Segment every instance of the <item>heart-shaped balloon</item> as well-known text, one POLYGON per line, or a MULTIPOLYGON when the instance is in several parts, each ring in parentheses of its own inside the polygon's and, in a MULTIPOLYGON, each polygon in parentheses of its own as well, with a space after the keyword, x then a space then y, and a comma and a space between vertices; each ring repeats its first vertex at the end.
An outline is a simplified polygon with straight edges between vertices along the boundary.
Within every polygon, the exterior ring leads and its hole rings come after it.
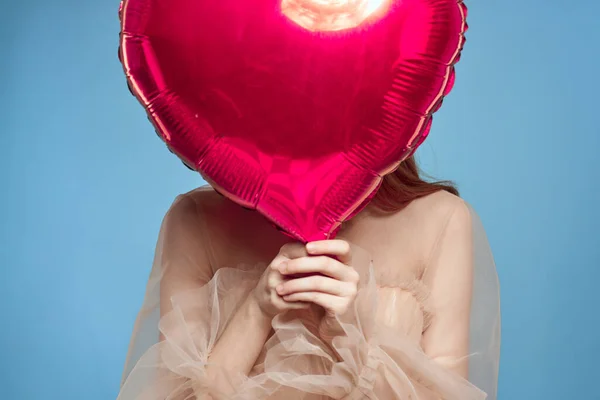
POLYGON ((334 237, 341 223, 354 215, 368 203, 386 174, 392 171, 421 144, 429 132, 432 116, 454 83, 454 69, 464 42, 466 9, 460 0, 124 0, 120 8, 121 27, 120 56, 131 90, 144 106, 157 131, 169 148, 217 190, 242 206, 258 210, 286 233, 304 242, 334 237))

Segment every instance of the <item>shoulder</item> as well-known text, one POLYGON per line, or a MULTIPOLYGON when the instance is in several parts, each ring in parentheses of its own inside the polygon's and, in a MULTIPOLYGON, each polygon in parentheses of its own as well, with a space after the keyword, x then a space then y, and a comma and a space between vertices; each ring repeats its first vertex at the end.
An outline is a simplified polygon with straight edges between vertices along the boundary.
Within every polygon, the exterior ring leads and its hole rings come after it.
POLYGON ((177 235, 181 234, 192 235, 196 236, 200 234, 205 224, 205 215, 212 209, 214 210, 222 201, 217 193, 213 189, 203 186, 185 193, 177 195, 169 207, 163 219, 163 229, 165 232, 177 235))
POLYGON ((472 224, 472 218, 469 205, 465 200, 446 191, 439 191, 412 201, 407 207, 399 212, 393 223, 393 228, 404 241, 410 240, 418 250, 419 256, 424 261, 428 259, 433 251, 439 247, 440 243, 450 236, 468 241, 471 236, 472 224))
POLYGON ((221 197, 214 189, 206 185, 197 188, 185 193, 178 195, 173 202, 169 210, 171 212, 181 214, 187 214, 196 212, 200 209, 208 207, 215 207, 222 203, 221 197))
POLYGON ((243 207, 221 194, 209 185, 204 185, 186 193, 179 195, 175 200, 171 208, 173 212, 183 215, 193 215, 202 219, 204 223, 217 230, 224 229, 228 231, 248 225, 250 225, 254 228, 263 221, 255 210, 250 210, 243 207))
POLYGON ((222 214, 234 211, 235 207, 232 202, 226 199, 207 184, 185 193, 179 195, 175 198, 166 214, 166 218, 183 221, 196 220, 200 218, 204 219, 208 215, 222 214))
POLYGON ((257 211, 244 208, 228 198, 220 194, 210 186, 206 185, 177 196, 167 213, 166 221, 173 221, 172 228, 182 235, 187 236, 202 237, 204 241, 210 245, 213 265, 234 265, 241 261, 254 260, 256 253, 271 255, 273 246, 277 247, 283 236, 257 211))
POLYGON ((413 201, 409 206, 409 210, 416 214, 421 221, 428 226, 439 232, 448 229, 467 229, 471 226, 472 220, 472 211, 470 205, 463 199, 446 191, 439 191, 413 201))
POLYGON ((218 193, 215 189, 208 185, 204 185, 185 193, 178 195, 171 205, 165 216, 165 221, 176 223, 181 227, 178 229, 188 229, 197 231, 203 229, 209 230, 215 236, 219 236, 222 234, 231 234, 236 231, 245 226, 250 226, 255 228, 257 224, 261 222, 255 215, 255 211, 244 209, 226 197, 218 193))
POLYGON ((421 204, 416 204, 417 207, 421 207, 423 217, 429 225, 428 240, 423 255, 425 260, 423 275, 423 280, 440 273, 442 267, 447 266, 449 273, 462 276, 466 279, 470 277, 472 272, 471 254, 473 249, 473 229, 471 209, 467 202, 461 198, 444 191, 440 191, 421 199, 421 204))

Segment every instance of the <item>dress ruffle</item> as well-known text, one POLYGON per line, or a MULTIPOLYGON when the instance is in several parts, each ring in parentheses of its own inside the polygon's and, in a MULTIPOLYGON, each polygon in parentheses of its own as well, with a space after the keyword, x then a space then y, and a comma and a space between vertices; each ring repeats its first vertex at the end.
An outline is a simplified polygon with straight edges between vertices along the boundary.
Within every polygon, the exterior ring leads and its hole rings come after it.
POLYGON ((200 288, 182 292, 172 298, 173 309, 160 319, 159 330, 164 338, 145 352, 133 369, 122 387, 119 399, 161 400, 222 399, 242 400, 273 399, 370 399, 374 400, 413 399, 477 400, 486 398, 486 394, 467 380, 426 355, 420 347, 391 328, 377 323, 375 316, 378 305, 377 289, 372 263, 362 269, 360 287, 353 307, 344 314, 333 318, 324 318, 315 309, 292 311, 276 316, 272 323, 273 333, 264 345, 262 358, 248 376, 236 375, 211 364, 211 372, 220 374, 220 388, 215 387, 214 374, 210 379, 206 373, 211 351, 237 309, 257 284, 263 269, 220 268, 206 285, 200 288))

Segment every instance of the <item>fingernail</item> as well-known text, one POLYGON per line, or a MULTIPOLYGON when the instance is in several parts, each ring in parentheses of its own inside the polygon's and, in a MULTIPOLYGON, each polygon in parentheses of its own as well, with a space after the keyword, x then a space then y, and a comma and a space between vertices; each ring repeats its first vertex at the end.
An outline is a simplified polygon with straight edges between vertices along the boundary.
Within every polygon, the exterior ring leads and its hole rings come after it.
POLYGON ((279 284, 276 288, 277 292, 281 292, 283 289, 283 284, 279 284))
POLYGON ((312 242, 310 242, 306 244, 306 250, 310 252, 315 251, 316 249, 316 244, 312 242))
POLYGON ((287 262, 284 262, 280 264, 278 270, 279 268, 279 271, 283 273, 284 272, 287 270, 287 262))

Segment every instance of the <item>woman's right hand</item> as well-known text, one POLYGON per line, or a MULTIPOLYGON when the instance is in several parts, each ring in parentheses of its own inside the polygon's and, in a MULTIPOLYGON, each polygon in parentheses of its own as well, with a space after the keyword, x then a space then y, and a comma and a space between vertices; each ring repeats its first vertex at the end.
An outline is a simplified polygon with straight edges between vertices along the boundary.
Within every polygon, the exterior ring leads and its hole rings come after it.
POLYGON ((276 291, 277 286, 291 277, 287 276, 281 274, 278 269, 281 263, 297 258, 307 256, 306 246, 299 242, 291 242, 282 246, 278 254, 264 271, 252 294, 263 314, 271 318, 278 314, 289 310, 306 309, 311 306, 311 302, 295 301, 286 301, 276 291))

